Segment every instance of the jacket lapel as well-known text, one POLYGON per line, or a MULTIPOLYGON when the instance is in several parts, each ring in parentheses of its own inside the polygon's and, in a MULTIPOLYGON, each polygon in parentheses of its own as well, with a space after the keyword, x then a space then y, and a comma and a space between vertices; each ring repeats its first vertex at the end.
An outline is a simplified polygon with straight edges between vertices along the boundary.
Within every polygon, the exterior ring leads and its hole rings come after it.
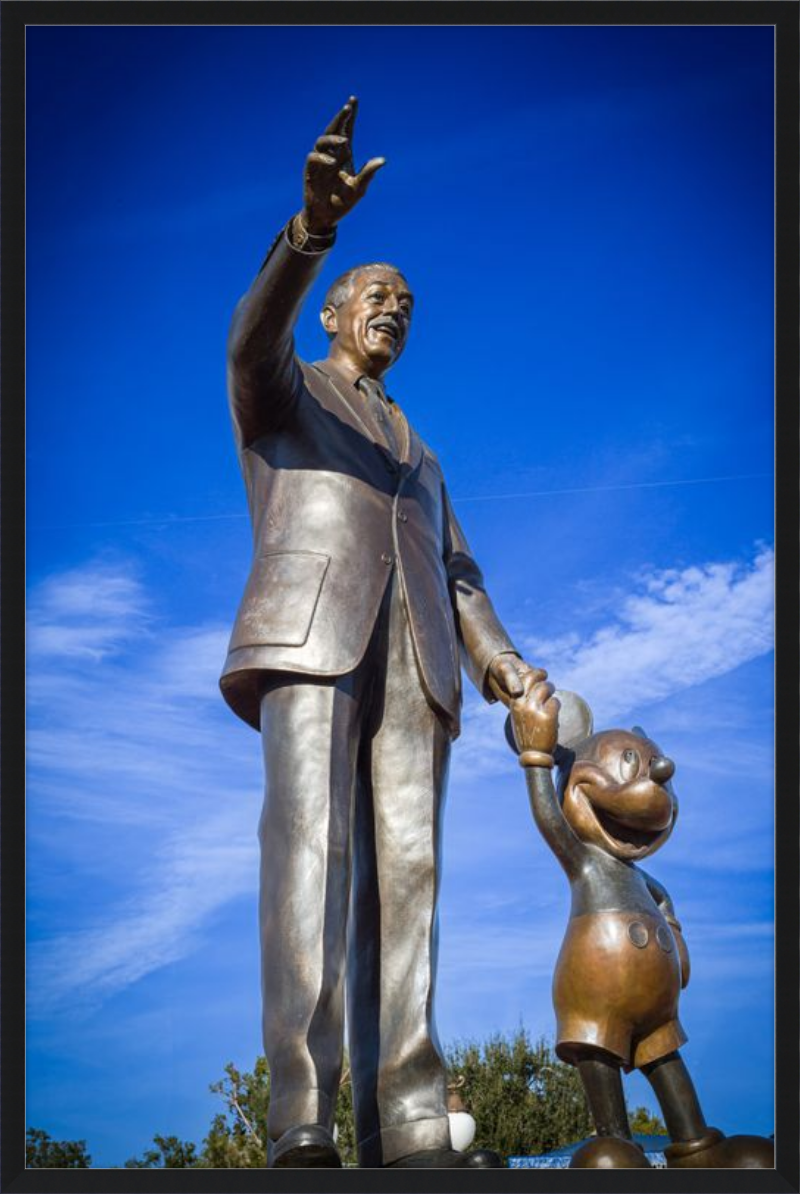
POLYGON ((328 395, 335 399, 335 405, 343 407, 348 422, 363 434, 370 442, 374 442, 374 433, 363 416, 359 408, 359 404, 350 382, 329 361, 324 360, 305 367, 324 377, 327 382, 328 395))
MULTIPOLYGON (((349 417, 348 421, 357 427, 371 442, 375 442, 375 433, 363 416, 360 402, 352 384, 336 366, 327 359, 315 362, 310 368, 325 377, 328 383, 328 389, 345 409, 349 417)), ((420 439, 403 412, 402 412, 407 430, 406 445, 401 461, 412 473, 418 466, 422 457, 422 444, 420 439)), ((379 445, 381 451, 389 450, 379 445)))
POLYGON ((403 416, 405 420, 408 433, 406 450, 404 461, 410 472, 414 472, 419 465, 422 457, 422 442, 403 412, 403 416))

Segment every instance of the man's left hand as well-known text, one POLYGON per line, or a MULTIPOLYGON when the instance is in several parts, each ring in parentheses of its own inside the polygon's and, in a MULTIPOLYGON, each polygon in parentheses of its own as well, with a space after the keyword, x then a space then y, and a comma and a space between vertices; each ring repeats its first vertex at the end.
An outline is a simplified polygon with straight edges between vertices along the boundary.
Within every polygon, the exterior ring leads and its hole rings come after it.
POLYGON ((525 681, 529 676, 528 686, 547 679, 547 671, 528 664, 518 655, 511 653, 505 653, 496 656, 490 663, 488 671, 488 684, 495 697, 509 708, 512 700, 521 696, 525 690, 525 681))

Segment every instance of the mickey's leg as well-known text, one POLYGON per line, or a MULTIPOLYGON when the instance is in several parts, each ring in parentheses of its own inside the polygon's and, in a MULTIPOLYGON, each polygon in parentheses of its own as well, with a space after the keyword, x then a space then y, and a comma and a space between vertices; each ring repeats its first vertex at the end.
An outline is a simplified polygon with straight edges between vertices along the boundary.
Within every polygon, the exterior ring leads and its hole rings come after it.
POLYGON ((576 1062, 598 1135, 575 1152, 569 1168, 643 1168, 649 1166, 643 1152, 632 1140, 625 1102, 619 1064, 602 1054, 591 1051, 576 1062))
POLYGON ((680 1054, 676 1051, 643 1067, 642 1071, 651 1083, 661 1108, 672 1143, 665 1151, 668 1168, 774 1168, 774 1145, 763 1137, 739 1135, 727 1138, 716 1128, 707 1127, 692 1080, 680 1054))
POLYGON ((631 1136, 623 1090, 622 1079, 619 1064, 595 1053, 578 1062, 578 1068, 598 1136, 616 1136, 630 1141, 631 1136))
POLYGON ((702 1137, 709 1131, 701 1109, 694 1085, 680 1053, 676 1051, 641 1068, 651 1084, 663 1114, 668 1133, 673 1142, 693 1140, 702 1137))

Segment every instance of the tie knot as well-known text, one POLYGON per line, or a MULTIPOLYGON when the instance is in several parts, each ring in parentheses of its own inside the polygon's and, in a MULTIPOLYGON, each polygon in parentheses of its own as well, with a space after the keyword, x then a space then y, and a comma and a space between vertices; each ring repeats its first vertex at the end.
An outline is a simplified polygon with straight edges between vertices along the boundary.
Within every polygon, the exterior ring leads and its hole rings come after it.
POLYGON ((357 386, 365 395, 383 402, 387 401, 385 390, 381 382, 364 375, 357 381, 357 386))

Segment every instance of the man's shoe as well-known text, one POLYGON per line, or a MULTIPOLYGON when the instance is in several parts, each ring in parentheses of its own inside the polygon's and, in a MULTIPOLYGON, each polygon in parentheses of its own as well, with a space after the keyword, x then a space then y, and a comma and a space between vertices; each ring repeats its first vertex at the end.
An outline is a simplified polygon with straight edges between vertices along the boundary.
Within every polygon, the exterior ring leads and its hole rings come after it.
POLYGON ((271 1168, 341 1167, 341 1161, 332 1136, 325 1128, 314 1123, 293 1128, 284 1133, 276 1142, 268 1141, 267 1156, 267 1165, 271 1168))
POLYGON ((464 1154, 466 1167, 477 1168, 504 1168, 503 1163, 500 1156, 492 1150, 486 1149, 479 1149, 464 1154))
POLYGON ((487 1149, 483 1149, 465 1153, 452 1149, 443 1148, 424 1150, 412 1153, 398 1159, 384 1167, 399 1168, 448 1168, 453 1167, 498 1168, 504 1167, 499 1155, 487 1149))

